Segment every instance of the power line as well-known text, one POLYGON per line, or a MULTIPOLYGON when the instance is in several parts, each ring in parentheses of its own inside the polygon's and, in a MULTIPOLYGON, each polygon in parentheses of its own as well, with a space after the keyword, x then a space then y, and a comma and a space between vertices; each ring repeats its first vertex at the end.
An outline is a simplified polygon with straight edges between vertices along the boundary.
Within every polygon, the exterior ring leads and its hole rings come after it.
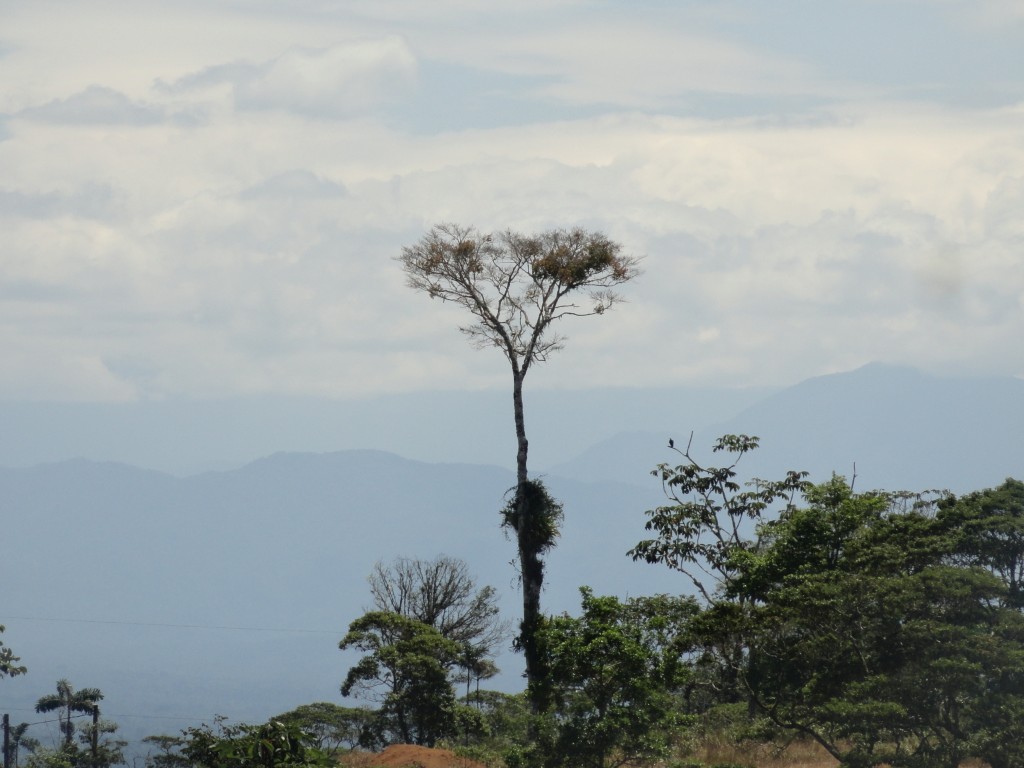
MULTIPOLYGON (((193 716, 175 715, 154 715, 132 714, 109 713, 104 711, 102 716, 113 718, 147 719, 156 720, 169 720, 192 721, 217 718, 217 714, 191 715, 193 716)), ((18 707, 7 707, 0 704, 0 710, 11 712, 35 712, 36 710, 30 708, 18 707)), ((54 719, 32 722, 27 725, 34 725, 57 722, 64 722, 65 718, 54 719)), ((70 716, 74 719, 93 716, 90 714, 78 714, 70 716)))
POLYGON ((303 634, 328 634, 337 636, 344 633, 338 630, 309 629, 299 628, 255 627, 219 625, 185 624, 115 620, 75 619, 44 617, 28 617, 10 616, 3 621, 28 621, 89 624, 134 626, 148 627, 194 629, 221 630, 256 632, 298 633, 303 634))
MULTIPOLYGON (((49 723, 58 722, 65 722, 66 718, 59 718, 55 719, 51 719, 19 724, 20 725, 24 724, 29 726, 49 723)), ((30 711, 34 712, 37 710, 22 708, 15 708, 5 707, 5 711, 30 711)), ((78 719, 84 717, 91 717, 91 714, 79 714, 77 715, 72 715, 70 719, 78 719)))
POLYGON ((193 716, 183 716, 165 715, 161 716, 155 715, 125 714, 111 713, 108 715, 113 718, 149 719, 154 720, 179 720, 188 721, 203 720, 208 718, 212 719, 218 716, 215 714, 209 714, 193 716))

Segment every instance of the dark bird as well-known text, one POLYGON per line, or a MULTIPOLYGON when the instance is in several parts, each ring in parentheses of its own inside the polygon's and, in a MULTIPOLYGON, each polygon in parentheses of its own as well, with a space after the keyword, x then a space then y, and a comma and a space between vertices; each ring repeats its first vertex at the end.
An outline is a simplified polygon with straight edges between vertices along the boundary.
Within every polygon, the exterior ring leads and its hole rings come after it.
POLYGON ((675 448, 674 447, 674 440, 670 438, 668 442, 668 447, 671 449, 675 448))

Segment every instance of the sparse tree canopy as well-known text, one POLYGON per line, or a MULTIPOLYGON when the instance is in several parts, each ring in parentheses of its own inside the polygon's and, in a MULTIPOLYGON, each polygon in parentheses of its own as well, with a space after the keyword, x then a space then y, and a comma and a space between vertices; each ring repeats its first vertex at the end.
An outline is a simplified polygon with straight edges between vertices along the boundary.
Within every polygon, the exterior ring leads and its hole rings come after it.
POLYGON ((442 555, 430 561, 400 557, 388 565, 378 561, 368 579, 376 608, 352 623, 340 647, 357 649, 368 654, 350 670, 341 690, 346 697, 357 690, 380 701, 380 709, 362 726, 360 740, 364 745, 389 743, 396 740, 431 745, 436 739, 454 734, 459 715, 451 679, 470 680, 493 674, 489 658, 508 631, 507 624, 499 618, 496 591, 490 587, 478 588, 464 561, 442 555), (464 670, 464 676, 452 675, 455 668, 464 670))
POLYGON ((486 655, 493 654, 495 646, 507 636, 508 625, 500 619, 496 591, 490 586, 479 588, 466 563, 459 559, 441 555, 430 561, 401 557, 388 564, 378 561, 368 579, 375 606, 380 611, 392 612, 419 621, 436 629, 444 637, 486 655))
POLYGON ((510 231, 490 235, 451 223, 434 226, 416 245, 404 248, 399 258, 411 286, 435 298, 454 302, 469 310, 476 321, 460 328, 479 346, 499 346, 516 370, 524 375, 535 360, 541 362, 564 345, 564 337, 550 331, 550 324, 563 317, 602 314, 620 299, 612 289, 637 275, 637 258, 621 254, 621 246, 601 234, 578 228, 568 230, 556 229, 529 236, 510 231), (588 304, 576 303, 575 295, 584 290, 589 296, 588 304))
POLYGON ((689 441, 685 449, 677 448, 670 440, 670 448, 683 457, 683 462, 675 467, 662 463, 651 473, 660 479, 669 504, 647 512, 648 518, 645 529, 656 534, 656 538, 642 541, 628 553, 633 559, 664 564, 687 575, 700 595, 710 605, 720 598, 734 577, 741 552, 757 547, 750 535, 774 502, 792 503, 795 496, 808 487, 806 472, 790 471, 782 481, 753 481, 744 488, 737 480, 737 465, 744 455, 758 447, 759 437, 743 435, 724 435, 717 440, 712 449, 715 453, 724 452, 733 456, 731 463, 721 467, 703 466, 693 458, 689 441))

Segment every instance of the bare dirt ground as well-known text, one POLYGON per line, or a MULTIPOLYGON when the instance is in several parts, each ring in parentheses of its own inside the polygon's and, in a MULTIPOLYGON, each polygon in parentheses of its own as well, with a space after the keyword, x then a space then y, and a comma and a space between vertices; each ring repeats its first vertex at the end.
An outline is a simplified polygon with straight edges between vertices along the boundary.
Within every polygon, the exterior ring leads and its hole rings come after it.
POLYGON ((360 755, 357 761, 347 760, 348 765, 360 768, 486 768, 483 764, 456 755, 448 750, 409 745, 391 745, 378 754, 368 754, 360 755))
MULTIPOLYGON (((746 749, 722 746, 717 749, 706 750, 699 756, 705 764, 728 763, 740 765, 755 765, 759 768, 833 768, 838 764, 814 743, 793 744, 781 753, 763 746, 746 749)), ((364 753, 348 756, 344 763, 347 768, 487 768, 483 764, 457 755, 446 749, 434 749, 411 745, 392 745, 378 754, 364 753)), ((963 763, 962 768, 986 768, 986 764, 974 761, 963 763)))

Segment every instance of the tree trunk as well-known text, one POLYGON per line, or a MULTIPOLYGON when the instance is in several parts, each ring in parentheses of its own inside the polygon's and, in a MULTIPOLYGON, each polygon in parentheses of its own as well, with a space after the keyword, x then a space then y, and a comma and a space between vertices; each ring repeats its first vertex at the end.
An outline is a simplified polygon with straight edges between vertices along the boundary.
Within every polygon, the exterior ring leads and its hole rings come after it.
POLYGON ((513 373, 513 396, 514 414, 517 443, 517 485, 521 487, 528 479, 527 463, 528 453, 528 441, 526 436, 523 397, 523 382, 525 374, 514 368, 513 373))
POLYGON ((93 726, 90 744, 93 763, 94 766, 98 765, 98 732, 99 710, 99 706, 94 706, 92 714, 92 720, 93 726))
POLYGON ((523 489, 528 480, 528 441, 526 436, 523 397, 523 384, 524 374, 514 368, 513 375, 513 405, 518 449, 517 454, 517 486, 516 493, 517 515, 517 541, 519 553, 523 600, 523 618, 520 628, 519 644, 524 654, 528 692, 532 710, 536 713, 542 709, 543 702, 537 691, 538 685, 541 681, 541 665, 536 640, 541 615, 540 608, 540 597, 543 580, 543 566, 530 535, 533 510, 523 489))

